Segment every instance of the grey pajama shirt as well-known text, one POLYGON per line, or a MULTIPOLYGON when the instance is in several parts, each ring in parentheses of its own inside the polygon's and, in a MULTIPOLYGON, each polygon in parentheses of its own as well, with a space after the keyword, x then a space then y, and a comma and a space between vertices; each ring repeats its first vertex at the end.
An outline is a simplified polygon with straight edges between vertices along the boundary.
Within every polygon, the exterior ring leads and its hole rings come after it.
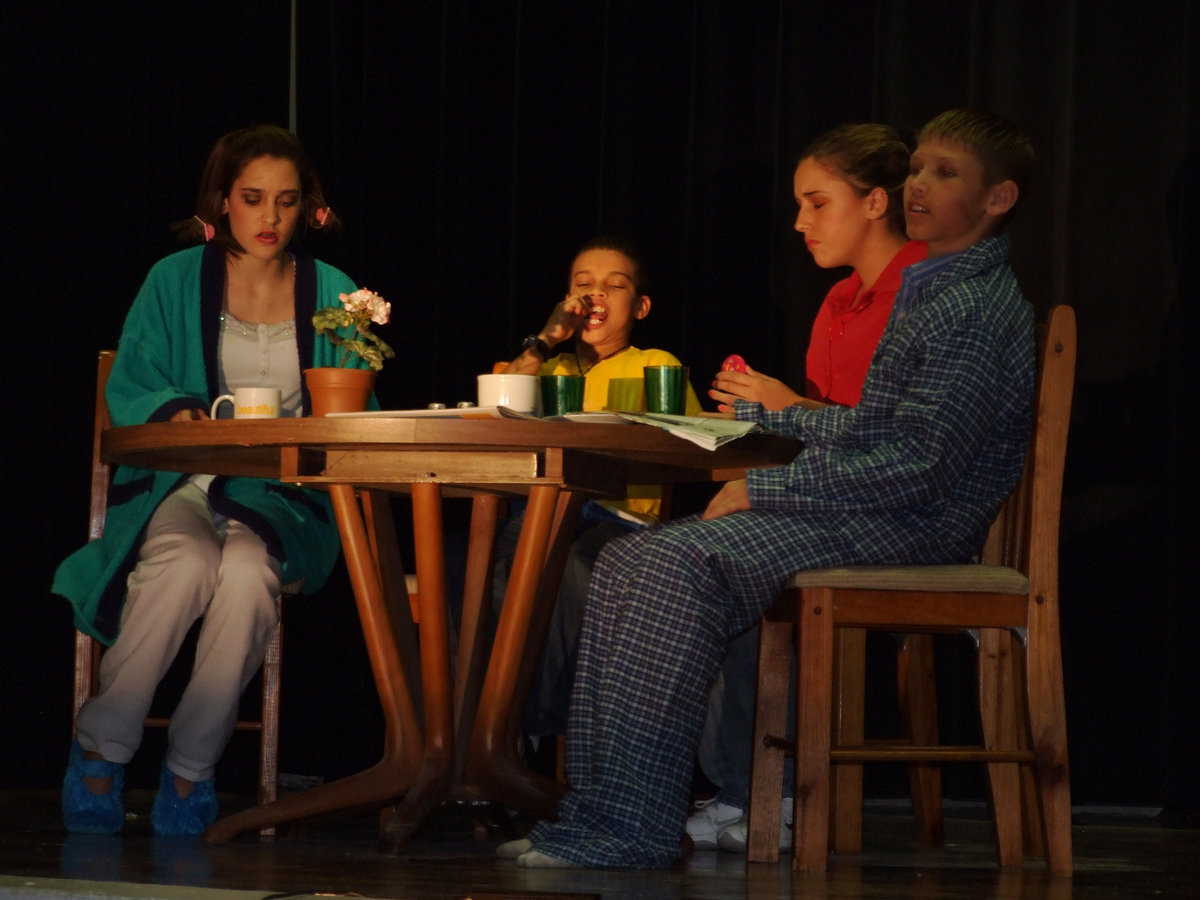
POLYGON ((803 440, 805 448, 790 465, 748 473, 751 509, 708 521, 686 519, 614 540, 600 553, 589 590, 567 736, 568 792, 560 803, 558 821, 540 823, 529 835, 535 849, 572 864, 601 868, 663 868, 678 856, 686 819, 694 756, 705 717, 708 693, 730 640, 756 623, 791 574, 803 569, 845 564, 962 562, 978 550, 996 510, 1019 478, 1028 439, 1035 366, 1032 314, 1007 264, 1009 241, 1005 236, 985 239, 966 251, 909 267, 857 407, 810 411, 795 407, 775 413, 738 401, 738 415, 803 440))

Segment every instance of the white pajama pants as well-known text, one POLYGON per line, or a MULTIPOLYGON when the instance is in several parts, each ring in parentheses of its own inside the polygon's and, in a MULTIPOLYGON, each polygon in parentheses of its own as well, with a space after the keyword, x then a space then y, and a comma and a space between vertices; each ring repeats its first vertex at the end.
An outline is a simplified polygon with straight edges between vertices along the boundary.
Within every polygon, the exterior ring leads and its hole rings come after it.
POLYGON ((169 668, 195 619, 203 617, 191 677, 170 720, 166 766, 176 775, 197 782, 210 778, 234 728, 241 693, 261 664, 278 619, 277 597, 280 591, 280 563, 269 555, 263 541, 243 524, 213 515, 205 490, 190 481, 167 497, 150 518, 135 570, 131 573, 118 638, 101 658, 99 694, 81 707, 75 727, 82 749, 98 751, 109 762, 128 763, 141 743, 145 720, 157 687, 169 668))

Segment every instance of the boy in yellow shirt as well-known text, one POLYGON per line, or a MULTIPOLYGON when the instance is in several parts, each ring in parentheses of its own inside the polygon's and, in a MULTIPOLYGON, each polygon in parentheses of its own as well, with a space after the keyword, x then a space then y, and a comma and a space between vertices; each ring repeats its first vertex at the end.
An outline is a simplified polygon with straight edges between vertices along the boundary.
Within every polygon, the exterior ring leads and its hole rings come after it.
MULTIPOLYGON (((503 370, 507 373, 548 375, 568 374, 585 376, 583 411, 644 408, 641 387, 644 366, 682 364, 672 353, 657 349, 643 350, 631 345, 632 328, 651 311, 651 298, 644 293, 644 266, 636 249, 622 239, 600 236, 581 246, 571 265, 567 295, 554 308, 542 329, 523 340, 521 353, 503 370)), ((563 733, 574 675, 576 651, 592 564, 603 545, 613 538, 657 522, 661 509, 661 491, 658 485, 631 485, 624 500, 585 502, 579 528, 568 555, 538 674, 532 687, 524 719, 524 733, 534 737, 563 733)), ((504 528, 497 547, 493 595, 493 609, 500 609, 522 520, 516 516, 504 528)), ((695 415, 702 409, 690 382, 686 390, 686 414, 695 415)))

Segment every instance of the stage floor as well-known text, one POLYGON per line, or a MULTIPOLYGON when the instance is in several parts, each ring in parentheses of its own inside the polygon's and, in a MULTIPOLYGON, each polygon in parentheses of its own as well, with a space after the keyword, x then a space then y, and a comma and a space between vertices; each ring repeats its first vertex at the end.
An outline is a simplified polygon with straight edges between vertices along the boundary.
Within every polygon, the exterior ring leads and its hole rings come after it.
MULTIPOLYGON (((988 825, 977 808, 950 809, 945 850, 923 855, 910 851, 912 823, 902 812, 868 807, 861 858, 832 858, 828 874, 794 877, 788 864, 746 866, 744 858, 724 852, 697 852, 670 871, 648 873, 521 869, 492 855, 502 832, 526 823, 499 823, 486 838, 468 806, 445 807, 399 856, 379 854, 374 839, 375 816, 368 815, 283 830, 273 840, 246 835, 225 846, 209 846, 195 839, 153 837, 149 824, 150 792, 129 791, 127 826, 120 836, 69 836, 62 830, 56 791, 0 791, 0 897, 66 898, 91 897, 215 900, 321 895, 432 900, 455 898, 699 898, 940 898, 1192 898, 1200 896, 1200 829, 1162 824, 1162 818, 1134 811, 1080 812, 1075 827, 1076 876, 1070 881, 1050 881, 1038 860, 1018 870, 1000 871, 993 863, 988 825)), ((224 812, 246 801, 222 796, 224 812)))

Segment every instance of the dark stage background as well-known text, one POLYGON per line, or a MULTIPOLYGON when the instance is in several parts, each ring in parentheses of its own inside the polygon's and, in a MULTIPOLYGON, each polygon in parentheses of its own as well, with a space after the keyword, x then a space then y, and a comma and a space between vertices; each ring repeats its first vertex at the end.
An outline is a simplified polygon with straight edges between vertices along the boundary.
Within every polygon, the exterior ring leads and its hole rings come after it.
MULTIPOLYGON (((849 120, 882 120, 910 132, 945 107, 971 104, 1006 114, 1029 129, 1040 155, 1038 184, 1014 224, 1015 268, 1039 312, 1060 301, 1076 305, 1080 323, 1079 376, 1064 504, 1062 598, 1071 759, 1076 803, 1163 807, 1181 815, 1200 808, 1195 561, 1197 288, 1200 107, 1200 2, 825 0, 778 2, 692 0, 297 1, 296 128, 316 161, 346 232, 314 250, 393 302, 394 320, 384 331, 399 353, 379 381, 380 401, 394 408, 473 397, 473 376, 514 351, 559 298, 573 248, 597 231, 622 233, 643 246, 652 263, 654 310, 637 343, 670 348, 688 363, 699 387, 731 351, 799 385, 810 320, 834 274, 816 269, 792 230, 791 170, 798 150, 821 129, 849 120)), ((280 2, 8 2, 0 9, 6 307, 13 371, 4 391, 5 628, 0 719, 6 725, 0 786, 54 786, 69 742, 72 637, 67 605, 47 592, 54 565, 84 539, 95 351, 116 344, 123 316, 150 263, 177 248, 166 224, 191 214, 196 180, 214 138, 256 120, 288 123, 290 7, 280 2)), ((380 749, 378 713, 344 572, 316 597, 288 604, 281 771, 331 778, 373 763, 380 749)), ((940 662, 947 735, 970 727, 968 648, 948 641, 940 662)), ((235 745, 218 778, 248 780, 249 755, 235 745)), ((152 784, 160 750, 148 744, 133 780, 152 784)), ((978 780, 950 780, 951 796, 981 798, 978 780)), ((877 793, 902 793, 902 782, 883 779, 877 793)), ((874 703, 884 714, 892 705, 883 687, 874 703)), ((887 670, 886 646, 873 666, 887 670)))

